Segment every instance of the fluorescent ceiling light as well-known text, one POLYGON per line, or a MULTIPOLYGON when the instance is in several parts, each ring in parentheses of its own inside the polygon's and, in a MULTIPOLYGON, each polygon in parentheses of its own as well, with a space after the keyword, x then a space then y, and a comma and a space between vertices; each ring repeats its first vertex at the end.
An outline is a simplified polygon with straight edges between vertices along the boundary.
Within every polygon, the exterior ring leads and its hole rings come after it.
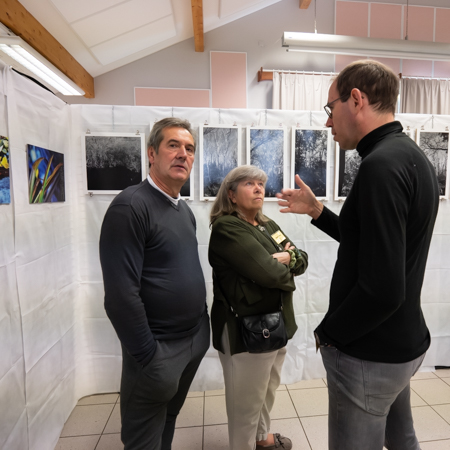
POLYGON ((288 47, 286 51, 291 51, 315 53, 323 53, 345 55, 367 56, 410 59, 445 61, 450 61, 450 44, 446 43, 390 39, 358 37, 311 33, 293 32, 285 32, 282 38, 282 47, 288 47))
POLYGON ((18 36, 0 36, 0 52, 4 53, 31 72, 45 84, 50 85, 64 95, 85 95, 84 91, 58 69, 18 36))

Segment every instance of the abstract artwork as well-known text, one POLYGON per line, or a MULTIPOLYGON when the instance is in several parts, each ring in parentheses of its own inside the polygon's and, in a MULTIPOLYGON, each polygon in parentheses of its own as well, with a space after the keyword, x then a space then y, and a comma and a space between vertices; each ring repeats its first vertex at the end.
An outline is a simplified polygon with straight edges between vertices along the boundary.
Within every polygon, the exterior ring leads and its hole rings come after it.
POLYGON ((9 141, 7 137, 0 135, 0 204, 10 204, 10 185, 9 152, 9 141))
POLYGON ((33 145, 27 144, 28 175, 29 177, 28 186, 29 204, 39 203, 65 202, 64 160, 64 154, 33 145))
POLYGON ((212 126, 200 125, 199 130, 200 166, 200 200, 214 200, 224 178, 229 172, 240 164, 241 154, 241 128, 238 126, 212 126))
POLYGON ((361 162, 361 158, 357 150, 342 150, 336 142, 336 156, 335 179, 335 201, 343 200, 347 197, 353 184, 359 169, 361 162))
POLYGON ((145 137, 143 134, 124 133, 86 133, 84 140, 84 147, 86 171, 86 191, 89 193, 116 194, 127 187, 140 183, 146 176, 145 152, 146 154, 145 137))
POLYGON ((286 129, 281 127, 276 128, 266 127, 247 127, 247 163, 258 167, 266 173, 268 178, 266 183, 265 192, 265 200, 277 201, 276 193, 280 192, 285 187, 286 157, 286 129))
POLYGON ((331 130, 322 128, 312 128, 304 129, 293 127, 292 132, 292 146, 291 150, 292 154, 291 175, 291 188, 296 188, 295 179, 295 175, 298 174, 305 184, 309 186, 318 199, 326 199, 328 195, 327 190, 328 170, 328 148, 331 143, 331 130))
POLYGON ((417 130, 417 143, 424 152, 434 167, 436 172, 439 188, 439 193, 441 198, 446 198, 448 195, 448 179, 447 175, 448 171, 449 145, 449 131, 427 131, 417 130))

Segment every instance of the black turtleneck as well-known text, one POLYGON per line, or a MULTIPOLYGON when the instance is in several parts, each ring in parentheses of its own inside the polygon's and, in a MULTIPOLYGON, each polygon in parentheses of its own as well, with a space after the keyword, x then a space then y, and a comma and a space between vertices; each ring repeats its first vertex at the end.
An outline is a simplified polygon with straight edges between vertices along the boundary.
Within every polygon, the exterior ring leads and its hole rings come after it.
POLYGON ((439 201, 439 191, 435 170, 421 149, 403 131, 400 122, 391 122, 376 129, 368 134, 359 142, 357 149, 362 159, 359 171, 339 216, 325 208, 319 218, 311 223, 341 243, 331 283, 329 310, 316 330, 321 342, 333 345, 348 355, 365 360, 390 363, 400 363, 412 360, 424 353, 430 345, 430 338, 420 305, 420 297, 427 257, 439 201))

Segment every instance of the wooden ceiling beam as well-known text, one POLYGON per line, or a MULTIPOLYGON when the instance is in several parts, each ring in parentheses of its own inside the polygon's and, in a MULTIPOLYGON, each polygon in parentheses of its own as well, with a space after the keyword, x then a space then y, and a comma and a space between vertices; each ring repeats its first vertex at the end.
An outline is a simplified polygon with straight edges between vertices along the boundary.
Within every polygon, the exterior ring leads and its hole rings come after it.
POLYGON ((300 0, 300 5, 299 3, 300 9, 308 9, 309 6, 311 2, 311 0, 300 0))
POLYGON ((204 43, 203 20, 203 0, 191 0, 192 11, 193 25, 194 32, 195 50, 197 52, 204 52, 204 43))
POLYGON ((87 98, 94 98, 94 82, 93 78, 70 54, 17 0, 0 0, 0 21, 14 33, 20 37, 68 77, 84 91, 87 98))

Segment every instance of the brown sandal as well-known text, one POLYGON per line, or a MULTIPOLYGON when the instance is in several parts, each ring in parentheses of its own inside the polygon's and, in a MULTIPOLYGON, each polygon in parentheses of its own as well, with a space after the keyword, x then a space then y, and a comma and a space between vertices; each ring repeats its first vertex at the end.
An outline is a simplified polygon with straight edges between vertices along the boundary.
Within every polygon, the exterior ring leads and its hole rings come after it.
POLYGON ((258 445, 256 445, 256 450, 271 450, 278 449, 291 450, 292 448, 292 443, 290 439, 286 437, 282 436, 278 433, 273 433, 274 439, 274 444, 266 446, 258 445))

